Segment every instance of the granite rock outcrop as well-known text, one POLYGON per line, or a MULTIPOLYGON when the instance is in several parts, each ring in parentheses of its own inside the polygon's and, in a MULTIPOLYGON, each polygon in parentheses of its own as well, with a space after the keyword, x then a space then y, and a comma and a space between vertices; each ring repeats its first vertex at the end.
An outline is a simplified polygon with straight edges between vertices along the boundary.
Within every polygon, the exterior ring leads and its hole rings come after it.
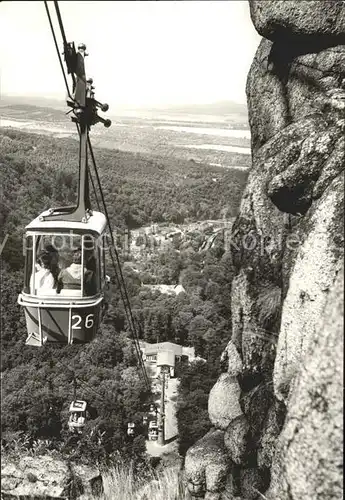
MULTIPOLYGON (((216 491, 219 498, 228 498, 282 500, 325 499, 342 500, 342 399, 344 210, 345 124, 345 2, 333 0, 280 1, 249 0, 251 17, 255 28, 263 38, 257 50, 247 80, 247 96, 252 147, 252 167, 232 231, 232 258, 235 268, 232 290, 232 332, 224 357, 228 362, 227 373, 222 374, 210 393, 209 417, 217 433, 227 470, 221 460, 216 465, 227 475, 216 491)), ((203 438, 188 451, 187 457, 194 456, 194 448, 202 457, 207 451, 207 442, 203 438)), ((210 491, 205 480, 197 491, 200 497, 208 498, 210 491)), ((199 469, 198 460, 193 461, 193 474, 199 469)), ((200 460, 200 471, 205 469, 200 460)))

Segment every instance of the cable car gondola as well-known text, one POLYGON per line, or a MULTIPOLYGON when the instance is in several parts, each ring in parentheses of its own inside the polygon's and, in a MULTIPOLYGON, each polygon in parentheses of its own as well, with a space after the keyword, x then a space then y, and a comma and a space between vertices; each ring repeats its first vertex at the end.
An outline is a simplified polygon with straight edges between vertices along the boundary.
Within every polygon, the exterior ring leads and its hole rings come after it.
POLYGON ((87 405, 86 401, 78 399, 77 394, 77 380, 75 375, 73 372, 73 381, 74 391, 73 400, 70 404, 69 411, 68 428, 70 432, 74 433, 82 434, 87 416, 87 405))
POLYGON ((156 416, 156 415, 158 411, 157 407, 153 404, 151 404, 149 408, 149 414, 155 416, 156 416))
POLYGON ((128 436, 132 436, 133 438, 135 431, 135 424, 134 422, 130 422, 128 423, 127 434, 128 436))
POLYGON ((91 342, 96 334, 106 307, 105 298, 108 279, 105 273, 105 257, 107 217, 100 212, 92 211, 89 194, 88 148, 90 127, 100 121, 107 127, 111 124, 110 120, 105 120, 97 115, 97 107, 106 112, 109 106, 95 101, 92 80, 86 80, 84 67, 85 45, 80 44, 77 54, 73 45, 66 42, 65 47, 66 60, 69 71, 76 81, 74 99, 67 102, 75 115, 71 118, 77 125, 80 137, 79 158, 79 181, 77 206, 71 207, 52 208, 42 213, 26 226, 25 245, 25 271, 24 288, 18 298, 18 304, 24 308, 28 335, 25 344, 35 346, 42 346, 47 343, 59 343, 66 344, 91 342))
POLYGON ((70 405, 69 411, 70 415, 68 423, 68 427, 70 431, 75 433, 82 434, 83 429, 85 425, 87 402, 79 400, 74 400, 70 405))
POLYGON ((104 214, 94 211, 86 223, 80 222, 45 220, 49 212, 45 212, 26 227, 26 259, 24 288, 18 299, 19 304, 24 307, 28 332, 27 345, 36 345, 55 342, 69 344, 90 342, 95 336, 105 309, 104 295, 107 284, 104 259, 106 220, 104 214))
POLYGON ((149 426, 148 435, 149 440, 157 440, 158 438, 158 428, 157 421, 153 420, 149 422, 149 426))

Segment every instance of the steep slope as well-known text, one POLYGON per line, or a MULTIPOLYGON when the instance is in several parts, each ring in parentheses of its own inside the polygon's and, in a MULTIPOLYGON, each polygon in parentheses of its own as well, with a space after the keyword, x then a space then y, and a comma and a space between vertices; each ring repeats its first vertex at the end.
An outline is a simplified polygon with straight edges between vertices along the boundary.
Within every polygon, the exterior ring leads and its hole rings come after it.
POLYGON ((217 434, 217 446, 213 443, 208 454, 208 462, 221 455, 223 460, 214 460, 212 472, 199 457, 206 456, 209 438, 197 443, 187 452, 185 472, 190 491, 211 500, 239 497, 245 500, 265 497, 269 500, 342 499, 342 405, 340 401, 342 385, 342 334, 343 312, 342 283, 344 203, 343 174, 345 159, 345 3, 335 1, 268 1, 250 0, 252 22, 263 38, 255 56, 247 81, 247 93, 252 140, 252 168, 233 230, 232 255, 237 271, 232 286, 232 333, 228 348, 228 374, 222 374, 210 393, 209 416, 217 434), (242 368, 232 371, 237 355, 241 356, 242 368), (217 473, 220 480, 215 483, 214 478, 217 473))

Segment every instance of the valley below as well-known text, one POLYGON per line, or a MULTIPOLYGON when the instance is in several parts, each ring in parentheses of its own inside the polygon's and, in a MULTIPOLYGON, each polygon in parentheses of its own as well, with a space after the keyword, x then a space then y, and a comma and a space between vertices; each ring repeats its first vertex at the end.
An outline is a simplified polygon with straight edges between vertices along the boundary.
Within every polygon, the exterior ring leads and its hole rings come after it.
MULTIPOLYGON (((3 393, 2 446, 4 487, 2 493, 6 499, 15 494, 68 495, 80 483, 86 496, 97 498, 103 488, 106 498, 129 498, 130 487, 141 492, 139 498, 165 498, 180 488, 180 463, 189 446, 211 428, 207 413, 208 393, 217 376, 220 356, 227 342, 230 325, 230 282, 232 266, 227 243, 251 163, 249 131, 245 116, 183 113, 151 112, 110 116, 113 127, 106 129, 100 124, 92 128, 91 138, 133 314, 140 333, 140 340, 152 345, 161 342, 195 349, 195 357, 191 362, 177 366, 176 378, 167 382, 165 427, 166 439, 164 446, 148 440, 141 423, 145 414, 143 403, 154 400, 157 405, 160 393, 148 392, 137 372, 132 336, 109 257, 105 258, 110 280, 111 303, 96 341, 77 349, 72 346, 47 346, 42 350, 25 346, 26 328, 17 300, 22 286, 24 268, 22 243, 26 225, 44 209, 74 203, 78 177, 78 137, 75 127, 63 109, 5 102, 0 103, 0 170, 2 193, 0 204, 2 255, 3 260, 1 305, 4 312, 2 339, 3 350, 1 373, 3 393), (66 425, 71 394, 71 370, 80 384, 77 394, 96 412, 90 416, 85 434, 76 439, 69 436, 66 425), (134 439, 127 434, 127 422, 136 422, 136 434, 134 439), (133 482, 132 463, 140 471, 133 482), (71 369, 61 372, 62 363, 71 369)), ((96 206, 96 192, 91 192, 92 206, 96 206)))

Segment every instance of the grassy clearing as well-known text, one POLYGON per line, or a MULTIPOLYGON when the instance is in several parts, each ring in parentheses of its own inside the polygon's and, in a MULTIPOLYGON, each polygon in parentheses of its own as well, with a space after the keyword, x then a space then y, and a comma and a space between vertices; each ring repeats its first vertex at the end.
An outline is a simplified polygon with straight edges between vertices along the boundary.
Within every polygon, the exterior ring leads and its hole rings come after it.
MULTIPOLYGON (((102 474, 103 479, 104 493, 97 498, 93 497, 96 500, 187 500, 186 492, 180 475, 179 466, 172 466, 162 469, 157 474, 153 469, 144 475, 136 475, 131 467, 117 466, 102 474)), ((84 495, 79 500, 92 500, 84 495)))
POLYGON ((271 286, 264 290, 260 295, 257 300, 257 304, 259 311, 259 320, 261 325, 265 328, 272 324, 276 323, 279 317, 281 310, 281 289, 275 286, 271 286))

